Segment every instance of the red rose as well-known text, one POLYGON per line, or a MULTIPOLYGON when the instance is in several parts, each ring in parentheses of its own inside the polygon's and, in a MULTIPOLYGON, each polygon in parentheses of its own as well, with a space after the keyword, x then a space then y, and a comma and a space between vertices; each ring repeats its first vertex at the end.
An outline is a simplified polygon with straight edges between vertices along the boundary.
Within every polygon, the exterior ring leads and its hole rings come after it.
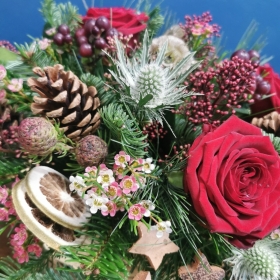
POLYGON ((147 24, 146 26, 145 22, 147 22, 149 18, 145 13, 138 14, 135 10, 131 9, 127 9, 122 7, 115 7, 111 8, 89 8, 86 15, 83 19, 84 21, 93 18, 95 19, 101 16, 105 16, 107 18, 111 21, 112 27, 116 28, 119 32, 126 36, 129 35, 133 35, 132 40, 138 40, 138 33, 146 29, 147 24))
POLYGON ((273 95, 270 97, 262 100, 256 101, 255 102, 255 103, 251 105, 251 108, 252 114, 258 113, 262 113, 258 116, 266 115, 269 111, 269 109, 274 110, 275 110, 280 113, 280 78, 278 74, 274 72, 272 67, 268 64, 266 64, 262 66, 258 66, 257 73, 263 75, 264 73, 265 77, 262 79, 270 84, 270 90, 268 94, 269 95, 273 95))
POLYGON ((236 116, 232 116, 216 129, 210 131, 211 127, 204 126, 204 131, 194 142, 190 149, 188 163, 185 171, 184 182, 185 191, 190 195, 195 209, 201 218, 205 221, 208 228, 213 232, 224 233, 233 236, 228 241, 237 247, 244 248, 252 246, 255 241, 266 236, 273 230, 280 226, 280 175, 280 160, 268 136, 263 136, 259 128, 243 121, 236 116))

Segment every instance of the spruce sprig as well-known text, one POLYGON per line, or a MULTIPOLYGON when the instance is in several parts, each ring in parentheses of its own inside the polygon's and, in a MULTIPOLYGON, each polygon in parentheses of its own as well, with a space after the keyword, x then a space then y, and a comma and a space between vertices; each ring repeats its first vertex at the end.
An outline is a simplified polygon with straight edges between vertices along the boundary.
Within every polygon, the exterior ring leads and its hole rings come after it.
POLYGON ((20 280, 27 279, 27 277, 33 277, 38 273, 44 273, 47 269, 48 268, 50 263, 50 259, 54 256, 54 254, 52 250, 47 250, 49 251, 44 251, 40 257, 41 258, 31 257, 29 261, 29 262, 26 263, 21 265, 16 263, 13 259, 9 257, 3 258, 0 261, 0 280, 13 280, 15 279, 20 280))
POLYGON ((116 142, 120 144, 122 149, 128 154, 134 158, 141 158, 146 155, 147 152, 145 150, 149 144, 145 141, 147 136, 142 134, 141 128, 139 128, 135 119, 131 119, 127 112, 123 108, 122 104, 109 104, 108 106, 104 106, 100 111, 101 116, 104 123, 108 129, 111 133, 112 137, 111 141, 116 142))
POLYGON ((46 0, 42 3, 42 7, 40 10, 46 22, 52 27, 57 27, 62 24, 67 24, 71 30, 73 30, 81 23, 81 19, 78 13, 78 9, 75 5, 74 7, 69 1, 65 4, 56 4, 55 1, 51 0, 46 0))
POLYGON ((16 177, 17 176, 24 175, 25 171, 29 170, 28 164, 26 160, 10 157, 7 159, 2 155, 3 156, 1 160, 0 161, 0 186, 9 182, 13 181, 16 177))
POLYGON ((132 255, 129 254, 127 250, 131 245, 130 239, 131 235, 128 228, 126 232, 123 228, 121 230, 112 225, 113 220, 109 218, 108 219, 98 215, 92 216, 91 222, 86 225, 87 229, 86 233, 92 242, 91 244, 79 246, 72 246, 60 247, 67 261, 71 265, 71 261, 78 262, 82 265, 82 269, 78 269, 77 271, 82 271, 86 274, 96 273, 98 270, 98 275, 96 275, 94 279, 116 279, 120 280, 127 279, 128 275, 128 269, 131 265, 131 261, 132 255))

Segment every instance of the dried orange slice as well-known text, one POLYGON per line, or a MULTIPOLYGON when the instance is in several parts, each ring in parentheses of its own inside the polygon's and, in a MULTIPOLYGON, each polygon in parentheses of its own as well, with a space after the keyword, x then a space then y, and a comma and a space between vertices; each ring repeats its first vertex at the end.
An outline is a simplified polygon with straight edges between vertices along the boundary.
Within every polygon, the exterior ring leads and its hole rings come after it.
POLYGON ((51 168, 43 166, 37 166, 28 173, 25 179, 25 184, 26 190, 32 202, 36 205, 38 209, 53 221, 67 228, 74 229, 81 228, 88 220, 91 215, 87 206, 79 195, 70 191, 68 179, 62 174, 51 168))
POLYGON ((32 201, 27 193, 24 180, 22 180, 13 187, 12 192, 13 203, 16 211, 19 217, 26 226, 32 233, 49 247, 58 250, 60 246, 78 245, 83 244, 85 240, 85 236, 84 236, 78 238, 74 235, 74 231, 59 224, 54 222, 39 209, 36 206, 32 201))

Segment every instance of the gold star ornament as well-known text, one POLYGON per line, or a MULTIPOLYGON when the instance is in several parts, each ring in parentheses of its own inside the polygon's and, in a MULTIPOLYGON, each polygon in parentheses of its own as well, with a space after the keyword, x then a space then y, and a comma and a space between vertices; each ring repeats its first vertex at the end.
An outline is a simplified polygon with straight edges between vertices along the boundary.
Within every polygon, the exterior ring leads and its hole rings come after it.
POLYGON ((151 266, 156 270, 157 270, 161 263, 165 254, 176 253, 180 248, 169 239, 169 233, 164 232, 162 237, 158 238, 156 235, 156 231, 150 230, 141 222, 139 222, 138 227, 139 240, 128 250, 131 253, 145 255, 147 258, 151 266))
POLYGON ((178 271, 179 275, 182 280, 220 280, 224 279, 225 275, 225 271, 221 268, 216 266, 210 266, 209 262, 204 254, 200 253, 201 259, 201 261, 198 256, 195 256, 195 259, 193 264, 185 266, 180 267, 178 271))

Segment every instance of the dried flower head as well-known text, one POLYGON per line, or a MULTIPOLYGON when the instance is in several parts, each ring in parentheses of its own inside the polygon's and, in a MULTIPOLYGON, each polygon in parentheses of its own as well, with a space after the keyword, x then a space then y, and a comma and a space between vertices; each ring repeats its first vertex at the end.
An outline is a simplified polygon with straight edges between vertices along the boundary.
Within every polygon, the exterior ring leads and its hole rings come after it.
POLYGON ((138 58, 127 59, 125 56, 125 51, 120 42, 116 39, 117 55, 117 59, 115 59, 115 63, 118 68, 117 72, 110 71, 112 75, 116 80, 124 89, 121 93, 121 97, 132 104, 135 108, 136 113, 141 111, 147 119, 152 119, 161 120, 163 110, 171 108, 178 104, 182 103, 182 98, 187 96, 185 89, 181 84, 190 72, 197 67, 197 64, 192 65, 187 71, 182 72, 183 68, 192 60, 193 54, 190 54, 173 67, 175 68, 164 67, 164 62, 168 45, 166 42, 159 51, 157 57, 153 61, 149 51, 149 46, 148 33, 145 32, 141 54, 138 58))

